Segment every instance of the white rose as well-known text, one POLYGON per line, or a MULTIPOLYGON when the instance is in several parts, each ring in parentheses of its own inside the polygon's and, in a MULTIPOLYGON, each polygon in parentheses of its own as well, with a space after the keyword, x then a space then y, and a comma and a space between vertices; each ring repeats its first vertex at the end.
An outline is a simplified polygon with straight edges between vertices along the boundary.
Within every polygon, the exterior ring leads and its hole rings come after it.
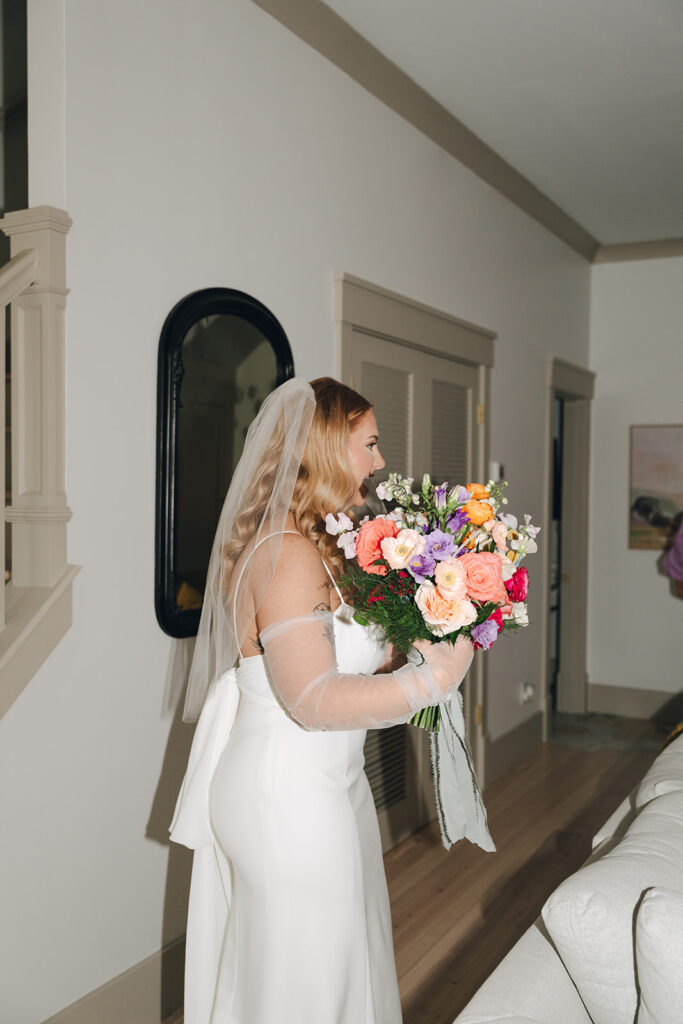
POLYGON ((512 617, 511 615, 512 622, 521 627, 526 627, 529 623, 527 606, 525 602, 512 603, 512 617))
POLYGON ((502 565, 502 576, 504 583, 511 579, 515 572, 517 567, 515 563, 509 559, 506 555, 499 551, 496 552, 501 559, 502 565))

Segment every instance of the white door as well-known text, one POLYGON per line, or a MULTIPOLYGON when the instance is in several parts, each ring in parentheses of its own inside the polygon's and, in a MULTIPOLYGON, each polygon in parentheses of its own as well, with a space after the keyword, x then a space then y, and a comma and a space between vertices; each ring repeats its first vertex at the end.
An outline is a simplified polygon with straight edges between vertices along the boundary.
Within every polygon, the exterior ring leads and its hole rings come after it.
MULTIPOLYGON (((467 484, 477 472, 479 435, 477 410, 480 381, 478 368, 356 330, 345 331, 342 346, 342 379, 374 403, 380 438, 380 446, 387 468, 374 479, 376 483, 392 471, 419 479, 428 472, 434 481, 467 484)), ((389 848, 436 816, 429 760, 429 737, 423 730, 400 726, 390 729, 369 732, 366 747, 366 769, 377 805, 384 850, 389 848)), ((465 721, 472 723, 472 683, 469 675, 462 686, 465 705, 465 721)))

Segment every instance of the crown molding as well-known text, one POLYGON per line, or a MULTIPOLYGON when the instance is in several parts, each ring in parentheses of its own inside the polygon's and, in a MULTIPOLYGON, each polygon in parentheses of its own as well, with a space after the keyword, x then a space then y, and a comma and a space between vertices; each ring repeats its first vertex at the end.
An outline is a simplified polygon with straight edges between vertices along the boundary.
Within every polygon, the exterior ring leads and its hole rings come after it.
POLYGON ((592 235, 502 158, 412 79, 320 0, 251 0, 269 14, 398 114, 588 261, 592 261, 601 244, 592 235))
POLYGON ((635 242, 605 245, 600 245, 593 258, 593 263, 597 264, 637 260, 645 260, 661 258, 670 258, 683 256, 683 238, 671 238, 665 239, 641 242, 635 242))

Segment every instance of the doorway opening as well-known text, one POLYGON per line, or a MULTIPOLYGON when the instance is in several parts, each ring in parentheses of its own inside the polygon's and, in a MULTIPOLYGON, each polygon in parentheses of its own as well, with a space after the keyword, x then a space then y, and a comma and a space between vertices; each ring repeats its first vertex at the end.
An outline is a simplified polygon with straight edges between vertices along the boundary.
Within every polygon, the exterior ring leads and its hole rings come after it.
POLYGON ((562 532, 563 452, 564 399, 554 393, 552 397, 551 440, 551 487, 551 518, 549 524, 549 597, 548 616, 549 620, 548 637, 548 698, 552 714, 557 710, 557 689, 560 661, 561 629, 562 532))
POLYGON ((583 368, 553 358, 548 364, 547 382, 546 541, 543 547, 545 573, 544 620, 544 649, 542 658, 544 739, 548 740, 554 713, 586 714, 587 706, 586 642, 587 624, 588 503, 590 448, 590 416, 595 374, 583 368))

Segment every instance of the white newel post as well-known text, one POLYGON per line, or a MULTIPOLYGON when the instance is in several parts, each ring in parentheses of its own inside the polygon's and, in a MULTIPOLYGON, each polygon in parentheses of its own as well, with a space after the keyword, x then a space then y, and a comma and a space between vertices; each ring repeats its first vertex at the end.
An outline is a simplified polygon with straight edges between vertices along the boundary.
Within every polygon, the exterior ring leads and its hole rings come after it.
POLYGON ((6 510, 6 520, 12 524, 12 582, 15 587, 53 587, 67 568, 66 526, 72 514, 66 503, 65 479, 65 400, 64 396, 66 273, 65 259, 66 235, 72 222, 65 212, 48 205, 7 214, 0 222, 0 229, 10 237, 12 257, 21 250, 34 249, 38 255, 37 281, 12 302, 11 314, 12 488, 11 501, 6 510))

